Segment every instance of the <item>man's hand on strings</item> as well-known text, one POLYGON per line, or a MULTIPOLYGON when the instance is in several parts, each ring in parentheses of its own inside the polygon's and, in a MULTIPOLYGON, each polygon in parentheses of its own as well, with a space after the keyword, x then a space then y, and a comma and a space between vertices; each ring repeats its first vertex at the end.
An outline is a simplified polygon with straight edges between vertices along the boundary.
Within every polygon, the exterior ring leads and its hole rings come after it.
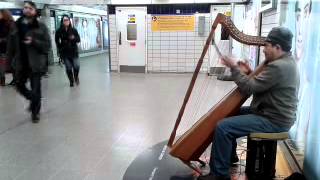
POLYGON ((222 56, 221 59, 222 64, 223 64, 228 67, 231 68, 236 68, 238 67, 242 73, 249 74, 252 72, 252 71, 249 65, 248 61, 238 61, 235 59, 231 57, 226 56, 222 56))
POLYGON ((246 74, 250 74, 252 71, 252 70, 249 65, 248 61, 238 61, 238 63, 237 63, 240 69, 240 71, 246 74))
POLYGON ((221 63, 226 66, 230 68, 234 68, 238 66, 235 59, 232 58, 227 56, 222 56, 221 59, 221 63))

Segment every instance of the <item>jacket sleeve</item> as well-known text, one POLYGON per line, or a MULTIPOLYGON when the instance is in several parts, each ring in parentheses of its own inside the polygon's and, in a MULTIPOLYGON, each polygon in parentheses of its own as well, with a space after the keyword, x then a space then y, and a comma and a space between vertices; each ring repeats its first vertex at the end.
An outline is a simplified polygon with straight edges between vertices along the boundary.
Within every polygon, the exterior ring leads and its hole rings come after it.
POLYGON ((51 40, 48 29, 45 25, 41 25, 43 26, 39 26, 42 28, 43 32, 43 37, 38 38, 40 37, 35 38, 35 36, 32 42, 32 45, 41 52, 45 54, 47 54, 49 51, 51 47, 51 40))
POLYGON ((250 96, 250 95, 260 93, 268 90, 278 83, 280 78, 281 78, 281 71, 279 67, 277 65, 273 64, 268 64, 260 74, 251 78, 247 75, 241 72, 239 68, 235 67, 236 68, 231 68, 232 77, 233 77, 235 82, 238 86, 242 94, 250 96))
POLYGON ((58 29, 55 34, 55 41, 58 51, 61 47, 60 38, 61 34, 60 36, 60 30, 58 29))
POLYGON ((80 41, 80 37, 78 32, 75 28, 74 31, 74 35, 75 37, 74 42, 76 43, 80 43, 81 39, 80 41))

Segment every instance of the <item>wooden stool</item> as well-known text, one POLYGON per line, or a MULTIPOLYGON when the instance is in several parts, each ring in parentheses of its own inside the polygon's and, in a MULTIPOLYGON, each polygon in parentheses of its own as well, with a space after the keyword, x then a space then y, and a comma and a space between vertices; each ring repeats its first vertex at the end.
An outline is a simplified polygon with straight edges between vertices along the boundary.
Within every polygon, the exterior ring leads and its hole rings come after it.
POLYGON ((248 179, 271 179, 275 177, 275 172, 276 172, 275 168, 277 148, 277 140, 283 140, 287 139, 289 135, 288 132, 283 132, 281 133, 252 133, 248 136, 247 145, 246 170, 245 171, 248 179))

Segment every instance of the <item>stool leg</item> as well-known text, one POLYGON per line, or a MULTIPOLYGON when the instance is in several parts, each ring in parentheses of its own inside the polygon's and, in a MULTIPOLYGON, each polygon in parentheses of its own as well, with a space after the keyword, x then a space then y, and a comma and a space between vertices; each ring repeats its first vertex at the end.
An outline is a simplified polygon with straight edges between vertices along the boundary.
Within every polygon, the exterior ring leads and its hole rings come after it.
POLYGON ((247 148, 246 165, 245 172, 249 180, 250 179, 255 176, 256 159, 257 147, 257 143, 256 141, 252 141, 248 136, 247 141, 247 148))
POLYGON ((277 141, 266 141, 265 144, 265 151, 266 149, 265 155, 264 168, 264 172, 265 176, 272 178, 276 177, 275 176, 275 171, 276 173, 275 167, 276 161, 277 145, 277 141))

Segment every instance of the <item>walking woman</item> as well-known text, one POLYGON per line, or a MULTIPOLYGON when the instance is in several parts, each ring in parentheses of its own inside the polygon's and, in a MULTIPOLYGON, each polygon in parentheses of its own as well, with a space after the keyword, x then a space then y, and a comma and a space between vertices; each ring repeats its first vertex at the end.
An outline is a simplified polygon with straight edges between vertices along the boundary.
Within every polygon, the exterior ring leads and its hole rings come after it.
MULTIPOLYGON (((10 63, 7 57, 7 47, 8 39, 10 32, 12 29, 14 25, 14 21, 12 17, 10 12, 7 10, 0 9, 0 84, 1 86, 5 86, 5 72, 11 69, 11 61, 10 63)), ((9 84, 11 84, 15 81, 13 81, 9 84)))
POLYGON ((60 58, 64 61, 68 78, 70 82, 70 87, 74 87, 74 81, 78 86, 79 84, 79 71, 80 69, 78 48, 77 43, 81 42, 80 41, 80 37, 77 30, 73 28, 71 23, 70 18, 68 15, 63 15, 61 19, 61 24, 55 35, 55 40, 60 58))

